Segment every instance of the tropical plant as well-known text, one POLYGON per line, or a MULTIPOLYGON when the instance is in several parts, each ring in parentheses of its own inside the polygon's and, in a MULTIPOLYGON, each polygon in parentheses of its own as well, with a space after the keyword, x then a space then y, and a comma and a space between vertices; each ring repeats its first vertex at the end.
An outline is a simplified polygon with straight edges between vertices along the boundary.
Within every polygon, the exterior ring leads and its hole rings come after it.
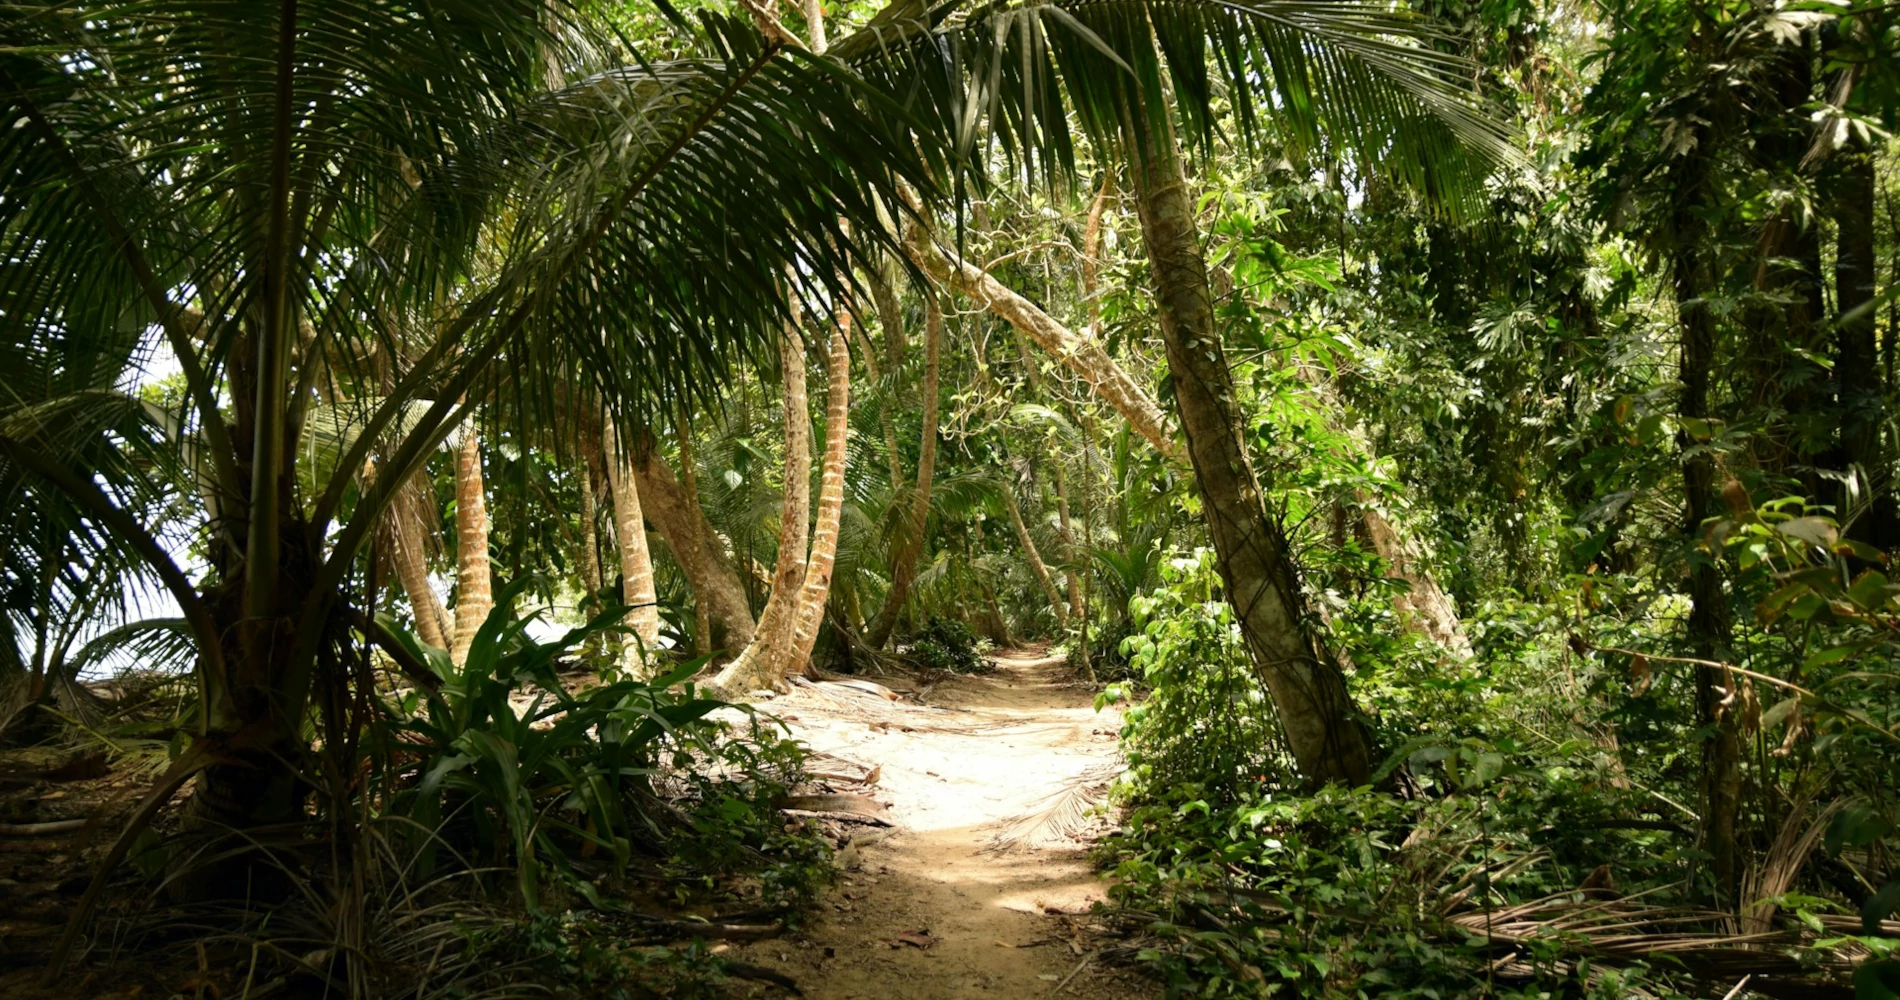
POLYGON ((491 397, 506 415, 544 412, 553 387, 585 377, 623 418, 668 399, 703 393, 785 316, 784 274, 801 275, 790 295, 836 294, 867 241, 841 240, 840 220, 876 220, 875 204, 896 205, 895 184, 930 189, 920 146, 891 127, 902 116, 863 112, 888 103, 835 71, 715 16, 702 19, 685 58, 643 64, 580 8, 562 4, 237 5, 177 2, 35 7, 7 19, 4 103, 12 128, 0 146, 6 176, 4 295, 20 361, 50 372, 61 355, 113 363, 84 386, 56 384, 9 405, 1 450, 12 506, 40 525, 66 525, 72 544, 109 550, 161 583, 196 633, 203 714, 201 741, 154 795, 201 773, 194 809, 219 824, 243 826, 295 818, 301 793, 284 763, 298 758, 312 691, 359 632, 364 547, 385 508, 441 441, 491 397), (164 416, 98 386, 123 381, 149 328, 186 384, 180 407, 164 416), (120 439, 150 445, 144 464, 51 417, 84 404, 122 426, 120 439), (343 410, 335 459, 306 487, 315 399, 343 410), (184 525, 204 559, 193 578, 161 539, 184 525))

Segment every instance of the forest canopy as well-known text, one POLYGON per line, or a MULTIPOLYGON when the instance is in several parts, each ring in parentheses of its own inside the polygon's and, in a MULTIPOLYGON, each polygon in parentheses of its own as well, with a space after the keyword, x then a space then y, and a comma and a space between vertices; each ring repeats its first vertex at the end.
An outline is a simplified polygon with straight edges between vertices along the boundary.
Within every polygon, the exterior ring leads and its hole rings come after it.
MULTIPOLYGON (((378 997, 847 995, 843 968, 740 942, 827 940, 882 825, 925 835, 893 761, 849 758, 831 726, 869 727, 952 773, 977 717, 1072 724, 1061 694, 1039 716, 999 693, 1030 683, 1091 700, 1104 755, 995 837, 1085 849, 1101 889, 1062 934, 1098 997, 1900 997, 1900 422, 1900 144, 1900 7, 1878 0, 940 0, 15 0, 0 5, 0 871, 5 990, 378 997)), ((878 944, 927 951, 943 937, 921 929, 878 944)))

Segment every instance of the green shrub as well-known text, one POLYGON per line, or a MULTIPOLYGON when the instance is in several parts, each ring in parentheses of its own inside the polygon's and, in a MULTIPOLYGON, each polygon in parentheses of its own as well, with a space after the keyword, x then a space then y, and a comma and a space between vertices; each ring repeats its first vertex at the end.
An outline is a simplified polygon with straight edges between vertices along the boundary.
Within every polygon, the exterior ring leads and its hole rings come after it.
POLYGON ((926 667, 958 673, 978 673, 987 671, 988 665, 982 656, 978 639, 968 624, 958 619, 933 615, 914 636, 911 655, 926 667))

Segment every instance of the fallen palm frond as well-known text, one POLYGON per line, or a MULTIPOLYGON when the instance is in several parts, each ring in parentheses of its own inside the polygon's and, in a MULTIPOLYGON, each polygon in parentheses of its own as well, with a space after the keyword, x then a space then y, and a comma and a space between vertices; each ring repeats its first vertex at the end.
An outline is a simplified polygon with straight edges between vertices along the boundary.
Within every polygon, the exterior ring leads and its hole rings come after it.
POLYGON ((1733 917, 1726 913, 1695 908, 1648 905, 1631 899, 1591 900, 1573 892, 1506 906, 1464 910, 1447 916, 1448 924, 1504 952, 1493 965, 1500 976, 1532 973, 1536 955, 1561 955, 1560 962, 1588 958, 1598 962, 1641 961, 1662 958, 1704 979, 1730 979, 1743 975, 1800 979, 1846 977, 1859 957, 1842 948, 1823 953, 1799 953, 1795 950, 1809 941, 1795 931, 1767 930, 1738 933, 1707 929, 1726 927, 1733 917))
POLYGON ((983 853, 1005 853, 1019 848, 1034 850, 1055 844, 1076 842, 1090 823, 1094 812, 1106 799, 1110 784, 1125 770, 1126 764, 1118 759, 1092 766, 1029 812, 1006 821, 984 846, 983 853))

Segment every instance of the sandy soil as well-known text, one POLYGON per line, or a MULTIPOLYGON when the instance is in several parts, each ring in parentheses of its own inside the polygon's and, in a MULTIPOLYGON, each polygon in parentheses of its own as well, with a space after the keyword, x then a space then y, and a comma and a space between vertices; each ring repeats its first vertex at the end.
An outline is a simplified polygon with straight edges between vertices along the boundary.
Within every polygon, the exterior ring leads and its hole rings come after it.
POLYGON ((1112 712, 1095 713, 1089 691, 1069 684, 1061 661, 1020 650, 999 657, 993 675, 955 678, 895 702, 833 683, 803 688, 763 706, 786 720, 819 755, 812 768, 860 774, 876 769, 876 782, 861 786, 885 806, 891 828, 864 825, 839 857, 844 873, 817 915, 799 934, 730 948, 729 956, 789 975, 812 1000, 953 1000, 972 997, 1079 997, 1088 1000, 1159 997, 1160 989, 1132 972, 1094 960, 1098 950, 1118 943, 1088 914, 1091 904, 1104 898, 1104 885, 1085 857, 1087 842, 1104 824, 1087 809, 1117 765, 1115 734, 1121 722, 1112 712))

